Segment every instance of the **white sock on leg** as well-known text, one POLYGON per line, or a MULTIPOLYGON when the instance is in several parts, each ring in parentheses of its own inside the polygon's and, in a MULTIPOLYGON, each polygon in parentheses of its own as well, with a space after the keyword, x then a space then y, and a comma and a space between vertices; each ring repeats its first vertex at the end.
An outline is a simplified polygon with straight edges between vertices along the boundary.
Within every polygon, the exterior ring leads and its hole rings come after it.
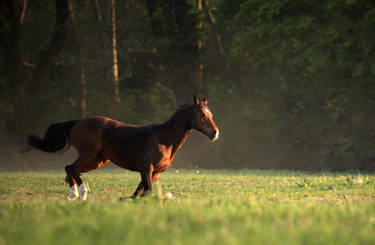
POLYGON ((87 187, 82 183, 80 186, 80 190, 79 197, 80 200, 85 200, 87 199, 87 195, 88 191, 87 187))
POLYGON ((74 200, 78 198, 79 196, 79 194, 78 189, 76 184, 75 183, 72 187, 71 185, 69 197, 68 198, 72 200, 74 200))

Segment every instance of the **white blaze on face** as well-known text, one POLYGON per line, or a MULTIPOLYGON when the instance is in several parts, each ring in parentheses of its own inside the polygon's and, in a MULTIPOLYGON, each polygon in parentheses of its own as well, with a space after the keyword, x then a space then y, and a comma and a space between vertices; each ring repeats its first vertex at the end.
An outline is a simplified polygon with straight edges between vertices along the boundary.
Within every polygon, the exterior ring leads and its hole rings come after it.
POLYGON ((206 107, 204 110, 206 114, 210 117, 212 117, 212 114, 210 110, 206 107))
POLYGON ((214 138, 213 137, 213 141, 217 140, 219 137, 219 130, 218 127, 214 138))
MULTIPOLYGON (((206 117, 212 119, 213 115, 211 111, 210 111, 208 107, 205 107, 203 110, 206 117)), ((211 140, 212 141, 214 141, 218 139, 219 137, 219 129, 217 129, 215 135, 211 140)), ((210 132, 214 131, 214 128, 210 129, 213 130, 210 132)))

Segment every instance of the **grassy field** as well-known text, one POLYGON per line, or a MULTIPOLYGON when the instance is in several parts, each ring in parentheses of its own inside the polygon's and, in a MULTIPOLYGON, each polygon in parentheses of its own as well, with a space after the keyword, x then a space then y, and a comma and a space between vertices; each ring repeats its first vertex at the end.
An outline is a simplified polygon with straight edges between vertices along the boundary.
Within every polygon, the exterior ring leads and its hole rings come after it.
POLYGON ((128 196, 134 191, 139 181, 138 174, 120 170, 96 171, 83 175, 83 180, 89 185, 90 191, 87 201, 70 201, 66 199, 69 189, 64 182, 64 172, 16 173, 0 173, 0 244, 203 244, 370 244, 375 244, 375 176, 356 173, 346 173, 336 174, 328 173, 312 174, 300 172, 280 171, 236 171, 178 170, 172 169, 162 175, 154 187, 153 196, 137 200, 118 201, 119 197, 128 196), (167 192, 172 192, 172 198, 165 198, 167 192))

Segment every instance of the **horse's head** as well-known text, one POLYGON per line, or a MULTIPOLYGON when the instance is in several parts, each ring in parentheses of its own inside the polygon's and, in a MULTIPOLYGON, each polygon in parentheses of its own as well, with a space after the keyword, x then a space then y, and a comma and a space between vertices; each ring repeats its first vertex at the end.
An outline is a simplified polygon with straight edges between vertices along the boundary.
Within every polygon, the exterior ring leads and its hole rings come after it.
POLYGON ((210 140, 214 141, 218 139, 219 135, 219 130, 213 120, 213 115, 208 106, 207 100, 204 98, 201 102, 197 96, 194 96, 194 102, 191 120, 191 127, 201 132, 210 138, 210 140))

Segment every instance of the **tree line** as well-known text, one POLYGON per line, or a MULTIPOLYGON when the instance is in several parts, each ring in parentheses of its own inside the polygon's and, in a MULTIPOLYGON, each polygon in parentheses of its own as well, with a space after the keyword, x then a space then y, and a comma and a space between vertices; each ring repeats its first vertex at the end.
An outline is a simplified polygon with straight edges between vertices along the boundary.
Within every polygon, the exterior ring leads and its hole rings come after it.
POLYGON ((29 159, 18 152, 24 147, 25 135, 31 132, 43 134, 48 124, 95 115, 103 115, 134 124, 158 123, 167 120, 180 104, 191 103, 193 93, 207 97, 222 136, 218 144, 211 144, 196 134, 175 165, 183 167, 196 166, 210 168, 265 168, 319 170, 375 169, 374 157, 375 79, 375 2, 368 0, 330 0, 326 1, 260 0, 79 0, 5 0, 0 3, 0 49, 1 55, 0 96, 2 167, 29 166, 29 159))

